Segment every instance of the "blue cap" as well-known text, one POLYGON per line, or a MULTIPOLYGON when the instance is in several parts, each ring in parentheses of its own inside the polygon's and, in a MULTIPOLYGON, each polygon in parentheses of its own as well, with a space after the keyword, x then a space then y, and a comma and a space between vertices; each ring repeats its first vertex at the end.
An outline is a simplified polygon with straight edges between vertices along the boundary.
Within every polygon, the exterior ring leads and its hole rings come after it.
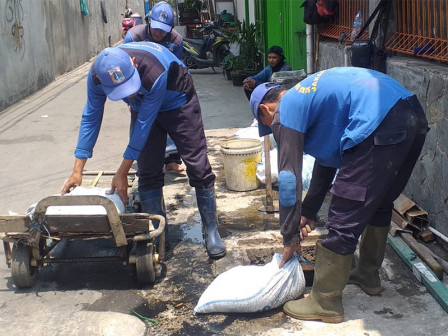
POLYGON ((150 19, 151 17, 150 26, 152 28, 159 29, 165 31, 167 34, 171 31, 174 24, 174 15, 172 7, 168 3, 164 1, 159 1, 161 2, 156 3, 152 9, 150 19))
POLYGON ((95 70, 102 85, 104 91, 110 100, 116 101, 127 97, 137 92, 141 86, 141 80, 139 74, 134 65, 129 55, 123 50, 117 47, 104 49, 98 56, 95 62, 95 70))
POLYGON ((267 82, 259 85, 254 89, 251 95, 250 102, 250 106, 253 116, 257 119, 259 132, 259 137, 264 136, 272 133, 271 128, 261 123, 258 117, 258 111, 260 103, 262 102, 266 94, 273 89, 281 87, 279 84, 271 82, 267 82))

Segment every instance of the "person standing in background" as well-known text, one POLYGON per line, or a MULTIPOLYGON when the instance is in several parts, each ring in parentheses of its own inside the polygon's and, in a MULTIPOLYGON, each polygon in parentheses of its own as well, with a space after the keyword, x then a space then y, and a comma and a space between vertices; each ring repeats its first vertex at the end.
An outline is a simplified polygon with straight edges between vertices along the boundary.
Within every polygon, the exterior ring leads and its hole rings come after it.
MULTIPOLYGON (((145 16, 146 25, 136 25, 128 31, 124 39, 123 43, 145 41, 154 42, 164 46, 168 49, 180 60, 182 60, 183 44, 183 39, 180 33, 179 33, 173 28, 174 24, 174 13, 170 4, 164 1, 160 1, 154 5, 150 13, 145 16)), ((172 139, 168 136, 167 141, 167 150, 165 162, 165 167, 166 171, 182 172, 185 169, 181 166, 182 160, 172 139)), ((130 114, 135 114, 132 110, 130 114)))

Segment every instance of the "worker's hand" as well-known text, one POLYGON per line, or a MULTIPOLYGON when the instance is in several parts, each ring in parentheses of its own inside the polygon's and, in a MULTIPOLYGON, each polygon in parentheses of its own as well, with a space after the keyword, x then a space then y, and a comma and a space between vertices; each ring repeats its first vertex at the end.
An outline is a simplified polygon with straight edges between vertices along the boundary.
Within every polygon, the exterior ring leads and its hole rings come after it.
POLYGON ((301 250, 301 246, 300 244, 296 244, 298 245, 284 246, 283 251, 281 263, 280 262, 279 268, 282 268, 284 264, 290 260, 294 255, 294 252, 297 252, 299 256, 302 254, 301 250))
POLYGON ((300 226, 300 241, 301 241, 306 237, 307 237, 310 232, 315 229, 316 225, 316 221, 303 216, 301 217, 300 226))
POLYGON ((255 84, 256 84, 255 80, 251 78, 245 78, 247 79, 243 80, 243 87, 246 89, 253 89, 255 88, 255 84))
POLYGON ((120 174, 118 171, 113 178, 112 181, 111 185, 111 189, 106 193, 108 194, 112 194, 116 191, 126 207, 128 204, 128 183, 127 174, 120 174))
POLYGON ((82 174, 78 173, 73 173, 70 177, 65 183, 61 191, 61 195, 63 195, 71 191, 72 188, 75 188, 81 185, 82 181, 82 174))

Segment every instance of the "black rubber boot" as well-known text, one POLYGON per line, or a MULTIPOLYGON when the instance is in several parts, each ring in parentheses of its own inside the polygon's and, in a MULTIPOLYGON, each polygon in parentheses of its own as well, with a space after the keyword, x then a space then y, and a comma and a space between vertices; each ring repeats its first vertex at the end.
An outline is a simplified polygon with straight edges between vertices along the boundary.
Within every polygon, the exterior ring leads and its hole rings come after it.
POLYGON ((202 228, 205 245, 208 254, 211 259, 219 259, 225 256, 226 252, 226 248, 221 240, 218 230, 218 221, 216 209, 216 200, 214 188, 206 189, 202 189, 196 188, 196 193, 197 203, 202 222, 202 228))
MULTIPOLYGON (((164 201, 163 196, 163 189, 155 189, 144 192, 139 192, 139 196, 141 205, 142 213, 155 214, 160 215, 166 218, 166 210, 164 201)), ((158 228, 159 222, 155 220, 153 224, 155 228, 158 228)))
MULTIPOLYGON (((143 213, 154 214, 163 216, 165 219, 165 229, 163 234, 155 238, 157 249, 159 252, 159 258, 164 259, 165 250, 166 246, 166 237, 168 233, 168 223, 166 217, 166 209, 163 196, 163 189, 161 188, 159 189, 155 189, 143 192, 139 192, 139 196, 141 205, 141 209, 143 213)), ((156 230, 159 225, 159 220, 153 220, 153 225, 156 230)))

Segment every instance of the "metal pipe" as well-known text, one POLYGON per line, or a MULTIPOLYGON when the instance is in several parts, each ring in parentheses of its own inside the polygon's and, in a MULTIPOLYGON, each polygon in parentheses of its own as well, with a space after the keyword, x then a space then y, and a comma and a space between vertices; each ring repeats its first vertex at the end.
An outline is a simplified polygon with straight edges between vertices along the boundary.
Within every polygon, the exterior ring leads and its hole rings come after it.
POLYGON ((434 233, 437 236, 443 240, 448 243, 448 237, 443 234, 437 230, 431 227, 428 227, 430 231, 434 233))
POLYGON ((351 50, 351 46, 345 46, 344 49, 344 65, 345 67, 350 66, 350 61, 349 54, 351 50))
POLYGON ((307 75, 311 74, 315 72, 314 65, 314 56, 313 58, 314 53, 313 32, 313 25, 306 24, 306 42, 307 62, 307 75))

